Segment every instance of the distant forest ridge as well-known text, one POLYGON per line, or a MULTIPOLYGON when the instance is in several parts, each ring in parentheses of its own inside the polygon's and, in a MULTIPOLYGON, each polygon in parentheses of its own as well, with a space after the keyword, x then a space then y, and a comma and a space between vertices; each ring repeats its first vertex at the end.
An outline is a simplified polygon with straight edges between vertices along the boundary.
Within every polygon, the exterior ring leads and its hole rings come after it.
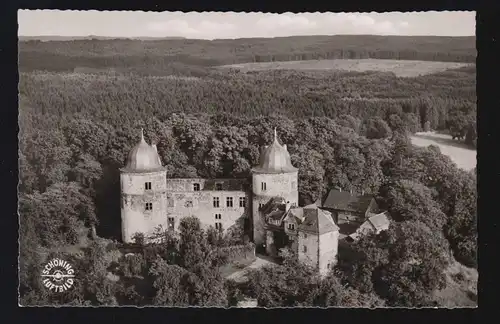
POLYGON ((163 37, 150 37, 146 36, 130 37, 108 36, 97 36, 93 35, 85 36, 69 36, 47 35, 42 35, 38 36, 18 36, 19 41, 23 42, 26 41, 41 41, 45 42, 50 41, 62 41, 85 40, 162 40, 181 39, 185 39, 185 37, 176 37, 172 36, 172 37, 167 36, 163 37))
POLYGON ((334 36, 299 36, 275 38, 258 38, 226 40, 158 39, 141 40, 123 39, 81 39, 66 41, 51 41, 43 42, 35 40, 19 42, 19 65, 21 71, 45 70, 50 71, 72 71, 77 67, 100 68, 132 68, 153 67, 160 70, 173 64, 200 67, 210 67, 222 65, 258 62, 315 60, 322 59, 392 59, 474 63, 476 59, 475 37, 400 36, 344 35, 334 36))

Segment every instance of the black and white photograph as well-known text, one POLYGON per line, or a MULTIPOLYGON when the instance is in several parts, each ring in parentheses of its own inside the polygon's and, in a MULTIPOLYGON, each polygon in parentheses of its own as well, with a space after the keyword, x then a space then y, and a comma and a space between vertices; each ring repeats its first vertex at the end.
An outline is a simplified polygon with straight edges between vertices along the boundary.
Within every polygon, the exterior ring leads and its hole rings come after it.
POLYGON ((19 243, 19 306, 113 307, 319 308, 476 308, 478 303, 477 228, 477 182, 476 13, 472 11, 299 13, 18 10, 19 183, 18 188, 19 243))

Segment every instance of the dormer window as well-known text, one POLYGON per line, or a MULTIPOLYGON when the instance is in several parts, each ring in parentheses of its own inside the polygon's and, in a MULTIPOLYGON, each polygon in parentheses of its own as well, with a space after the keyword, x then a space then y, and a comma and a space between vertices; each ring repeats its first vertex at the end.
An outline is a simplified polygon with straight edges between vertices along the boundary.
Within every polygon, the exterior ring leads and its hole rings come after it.
POLYGON ((244 197, 240 197, 239 200, 239 206, 242 208, 246 207, 246 198, 244 197))
POLYGON ((290 223, 288 225, 288 229, 291 230, 295 230, 295 228, 294 224, 290 223))
POLYGON ((151 190, 152 188, 152 183, 150 182, 145 182, 145 190, 151 190))
POLYGON ((193 186, 194 191, 200 191, 200 184, 198 183, 194 183, 193 186))

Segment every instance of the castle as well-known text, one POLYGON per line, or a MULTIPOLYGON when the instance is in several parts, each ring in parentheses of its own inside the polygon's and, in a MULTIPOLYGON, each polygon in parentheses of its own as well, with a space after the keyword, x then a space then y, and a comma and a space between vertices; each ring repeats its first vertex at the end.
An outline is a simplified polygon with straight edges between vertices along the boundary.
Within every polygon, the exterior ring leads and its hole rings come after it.
POLYGON ((304 207, 298 207, 298 169, 293 167, 286 144, 280 145, 275 128, 273 144, 264 147, 261 151, 259 164, 251 169, 251 180, 243 179, 169 179, 157 151, 156 145, 147 145, 142 130, 140 141, 129 153, 125 167, 120 169, 121 185, 122 240, 129 244, 136 233, 152 234, 158 226, 175 232, 181 218, 188 216, 196 216, 204 228, 212 226, 225 232, 234 228, 245 229, 246 233, 255 244, 257 249, 261 249, 271 256, 276 256, 279 248, 290 247, 296 252, 300 260, 316 267, 321 273, 325 273, 335 264, 339 237, 339 228, 335 222, 339 215, 354 215, 352 219, 356 220, 357 214, 349 210, 337 210, 326 201, 325 208, 318 208, 322 202, 304 207))

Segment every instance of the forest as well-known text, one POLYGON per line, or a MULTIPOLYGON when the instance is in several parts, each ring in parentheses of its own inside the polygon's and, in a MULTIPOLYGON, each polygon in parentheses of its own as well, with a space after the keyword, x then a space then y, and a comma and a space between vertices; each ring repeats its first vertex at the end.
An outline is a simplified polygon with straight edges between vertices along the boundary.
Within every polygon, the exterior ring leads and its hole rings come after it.
MULTIPOLYGON (((177 305, 231 306, 240 295, 256 297, 260 306, 439 306, 433 292, 446 287, 445 270, 453 259, 469 267, 477 267, 477 240, 476 173, 461 170, 436 147, 413 148, 408 135, 421 130, 447 130, 475 146, 476 103, 474 66, 415 78, 403 78, 387 73, 269 71, 245 73, 212 69, 213 65, 255 60, 258 54, 268 58, 306 50, 301 56, 340 52, 369 53, 372 49, 358 40, 345 47, 325 37, 300 38, 291 52, 289 40, 243 40, 210 42, 186 40, 151 41, 103 40, 96 41, 50 42, 20 42, 19 116, 20 290, 22 305, 66 304, 77 305, 177 305), (259 158, 259 147, 270 142, 273 128, 277 127, 282 142, 287 144, 294 164, 299 170, 300 204, 308 204, 333 187, 372 193, 395 221, 390 230, 376 237, 367 236, 352 246, 360 256, 354 259, 339 258, 339 267, 326 278, 318 278, 309 267, 299 265, 284 251, 282 265, 256 270, 243 285, 223 279, 219 269, 227 260, 219 251, 241 242, 229 242, 212 230, 203 231, 195 218, 184 218, 178 238, 162 232, 162 244, 137 243, 135 256, 121 256, 119 172, 131 147, 137 143, 141 126, 145 131, 146 140, 155 142, 170 177, 246 177, 259 158), (44 262, 55 255, 71 261, 80 276, 74 288, 66 294, 50 295, 37 276, 44 262), (93 226, 97 229, 97 237, 88 234, 93 226)), ((387 47, 392 56, 413 44, 417 58, 471 62, 475 43, 466 37, 439 42, 425 37, 420 44, 403 38, 387 47)))

